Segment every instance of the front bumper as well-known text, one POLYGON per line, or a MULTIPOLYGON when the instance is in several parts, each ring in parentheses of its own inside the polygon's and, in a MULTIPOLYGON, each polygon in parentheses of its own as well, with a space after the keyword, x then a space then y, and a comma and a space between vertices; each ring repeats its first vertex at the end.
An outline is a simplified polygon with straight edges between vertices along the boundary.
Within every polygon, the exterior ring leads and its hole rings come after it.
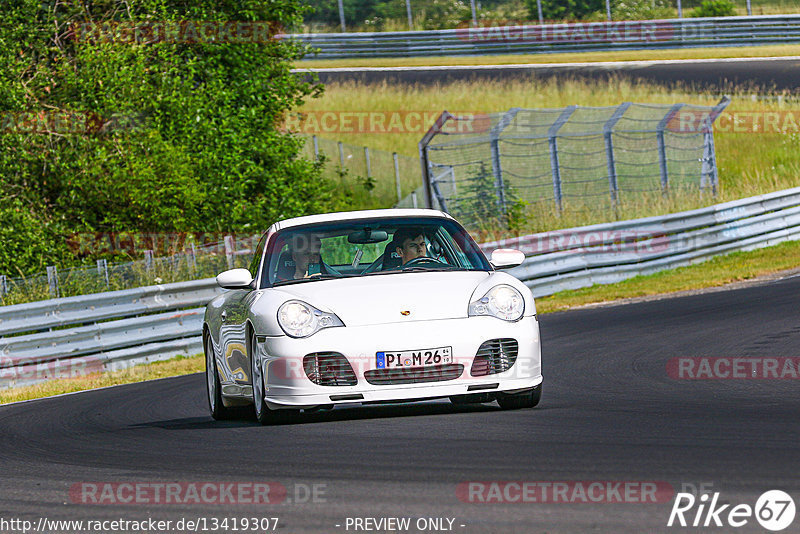
POLYGON ((491 317, 477 317, 432 321, 396 323, 358 327, 340 327, 324 329, 306 339, 294 339, 286 336, 259 338, 257 350, 264 369, 265 385, 265 399, 271 408, 304 408, 322 405, 413 400, 475 393, 512 392, 533 387, 542 382, 539 326, 535 316, 527 316, 514 324, 491 317), (368 383, 364 376, 365 371, 376 369, 376 352, 381 351, 421 350, 446 346, 452 347, 453 363, 464 365, 464 371, 454 380, 407 384, 375 385, 368 383), (303 368, 303 356, 316 352, 338 352, 346 357, 354 370, 358 383, 352 386, 320 386, 309 380, 303 368), (519 344, 516 362, 506 372, 478 377, 471 376, 470 371, 475 355, 483 342, 499 338, 514 338, 519 344))

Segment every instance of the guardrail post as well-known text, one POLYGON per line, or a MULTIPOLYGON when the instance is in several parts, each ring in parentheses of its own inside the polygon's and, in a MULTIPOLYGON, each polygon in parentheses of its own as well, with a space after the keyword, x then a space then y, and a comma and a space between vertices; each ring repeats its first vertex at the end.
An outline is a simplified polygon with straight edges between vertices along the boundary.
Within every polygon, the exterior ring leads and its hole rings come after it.
POLYGON ((681 0, 677 0, 677 10, 678 18, 683 18, 681 0))
POLYGON ((618 186, 616 166, 614 154, 613 139, 613 129, 618 121, 619 121, 631 104, 630 102, 624 102, 617 108, 609 119, 605 124, 603 129, 605 140, 610 195, 613 207, 616 213, 618 201, 618 186))
POLYGON ((398 155, 395 151, 393 154, 394 171, 396 187, 398 202, 402 201, 402 196, 401 189, 399 169, 398 155))
POLYGON ((340 170, 344 171, 344 157, 343 144, 340 140, 338 143, 339 158, 340 166, 340 170))
POLYGON ((104 279, 105 285, 108 289, 110 285, 109 280, 107 259, 101 259, 97 261, 97 270, 100 277, 104 279))
POLYGON ((684 104, 680 103, 672 106, 669 111, 662 119, 657 126, 657 141, 659 160, 660 179, 663 196, 668 196, 669 184, 668 169, 666 155, 666 149, 664 133, 668 124, 678 113, 684 104))
POLYGON ((48 281, 49 290, 49 294, 53 297, 58 298, 59 294, 58 275, 56 266, 47 266, 46 269, 48 281))
POLYGON ((413 190, 411 194, 413 208, 418 208, 418 203, 416 190, 413 190))
POLYGON ((231 235, 226 235, 224 238, 224 246, 228 269, 234 269, 234 252, 235 248, 233 238, 231 235))
POLYGON ((4 297, 8 294, 8 290, 7 277, 6 275, 0 275, 0 297, 4 297))
POLYGON ((369 152, 369 148, 366 146, 364 146, 365 163, 366 167, 366 172, 367 178, 371 178, 371 165, 369 152))
POLYGON ((153 264, 153 251, 151 250, 145 250, 144 252, 145 266, 146 270, 148 273, 152 270, 153 264))
POLYGON ((314 155, 315 161, 319 161, 319 146, 318 139, 316 135, 312 136, 314 155))
POLYGON ((558 152, 557 135, 559 130, 568 120, 577 108, 575 105, 564 108, 560 115, 548 130, 548 139, 550 160, 553 183, 553 191, 556 210, 560 214, 562 210, 562 187, 560 171, 560 165, 558 152))

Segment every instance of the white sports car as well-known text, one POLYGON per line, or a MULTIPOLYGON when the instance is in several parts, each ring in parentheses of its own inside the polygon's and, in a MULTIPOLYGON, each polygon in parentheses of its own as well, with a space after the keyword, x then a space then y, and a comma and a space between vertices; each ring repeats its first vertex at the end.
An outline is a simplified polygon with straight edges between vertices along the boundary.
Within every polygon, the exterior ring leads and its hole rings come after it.
POLYGON ((308 216, 281 221, 270 227, 257 246, 250 268, 225 271, 216 278, 220 286, 230 289, 207 304, 203 326, 208 396, 212 416, 218 420, 231 416, 233 406, 254 404, 257 419, 264 424, 286 420, 302 410, 328 409, 338 404, 391 402, 446 398, 457 404, 497 401, 502 408, 533 407, 539 403, 542 382, 539 329, 533 296, 524 283, 497 269, 519 265, 525 257, 519 250, 495 250, 489 262, 471 237, 451 216, 435 210, 408 210, 378 210, 308 216))

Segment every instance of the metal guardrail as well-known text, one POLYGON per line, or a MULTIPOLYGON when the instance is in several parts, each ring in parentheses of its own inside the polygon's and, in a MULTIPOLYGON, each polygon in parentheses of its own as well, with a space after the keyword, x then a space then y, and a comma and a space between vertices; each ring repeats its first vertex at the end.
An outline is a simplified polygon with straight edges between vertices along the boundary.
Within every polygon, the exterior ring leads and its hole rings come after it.
POLYGON ((525 282, 537 297, 550 295, 560 291, 616 282, 632 277, 691 264, 720 254, 763 247, 787 240, 800 239, 800 187, 681 213, 549 232, 483 244, 482 248, 487 253, 496 248, 518 248, 527 254, 526 262, 508 271, 525 282))
MULTIPOLYGON (((204 304, 221 292, 212 278, 197 281, 0 307, 0 388, 16 387, 55 378, 79 375, 92 371, 109 371, 135 364, 202 352, 201 329, 204 304)), ((537 297, 564 290, 614 282, 635 276, 694 263, 719 254, 762 247, 800 238, 800 187, 685 212, 537 234, 482 244, 487 254, 496 248, 515 247, 526 253, 526 262, 509 272, 524 281, 537 297)))
POLYGON ((698 18, 535 25, 497 26, 425 31, 294 34, 281 36, 303 41, 319 51, 311 57, 322 59, 369 57, 396 57, 539 53, 582 51, 605 51, 631 49, 730 46, 800 42, 800 15, 765 15, 757 16, 698 18))
POLYGON ((0 388, 14 387, 37 383, 52 378, 70 377, 91 372, 103 372, 172 357, 179 354, 192 355, 203 351, 199 336, 205 304, 223 291, 213 278, 201 280, 153 286, 0 307, 0 388))

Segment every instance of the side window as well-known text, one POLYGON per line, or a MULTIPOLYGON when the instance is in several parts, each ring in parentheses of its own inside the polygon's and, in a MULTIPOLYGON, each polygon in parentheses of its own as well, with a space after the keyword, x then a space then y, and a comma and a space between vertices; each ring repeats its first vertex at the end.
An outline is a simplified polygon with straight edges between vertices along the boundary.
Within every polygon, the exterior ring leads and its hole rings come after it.
POLYGON ((263 254, 264 248, 266 242, 267 234, 264 234, 261 238, 257 246, 252 260, 250 265, 249 270, 254 279, 257 277, 259 265, 263 254))

